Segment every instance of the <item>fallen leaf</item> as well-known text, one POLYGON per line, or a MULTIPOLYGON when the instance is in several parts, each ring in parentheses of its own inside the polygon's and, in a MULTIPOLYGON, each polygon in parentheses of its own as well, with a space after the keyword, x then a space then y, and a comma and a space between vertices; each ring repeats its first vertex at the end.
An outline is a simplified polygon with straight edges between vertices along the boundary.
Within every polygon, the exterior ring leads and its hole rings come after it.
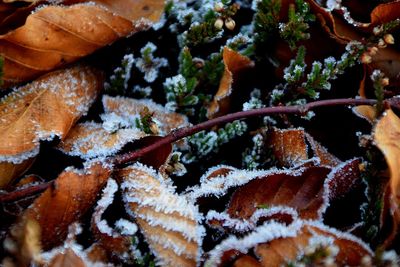
POLYGON ((123 260, 127 260, 127 254, 130 255, 135 254, 130 251, 132 247, 132 238, 138 229, 136 225, 125 220, 120 220, 116 222, 115 227, 110 226, 106 220, 102 218, 104 213, 114 201, 114 197, 119 188, 117 182, 110 178, 103 190, 103 194, 101 198, 97 203, 92 217, 91 228, 94 235, 97 241, 97 245, 107 252, 110 258, 116 256, 123 260), (124 225, 126 229, 122 229, 123 234, 115 229, 119 225, 124 225))
POLYGON ((16 164, 9 162, 0 162, 0 188, 4 188, 11 183, 14 179, 14 178, 19 177, 24 174, 26 170, 30 168, 34 161, 34 157, 30 159, 26 160, 18 164, 16 164))
POLYGON ((148 244, 160 265, 165 266, 196 266, 199 262, 200 258, 202 254, 201 249, 202 239, 205 233, 205 229, 201 225, 201 216, 198 211, 198 207, 187 200, 184 196, 180 196, 175 193, 173 188, 157 173, 152 169, 137 163, 122 170, 119 175, 123 181, 121 187, 124 191, 124 200, 127 206, 128 211, 135 219, 148 244))
POLYGON ((255 211, 265 205, 268 207, 275 206, 288 206, 296 209, 299 213, 301 218, 308 219, 321 219, 322 213, 319 209, 325 209, 326 201, 324 198, 324 183, 330 171, 330 168, 320 167, 310 167, 300 172, 289 175, 279 174, 262 177, 253 180, 237 189, 233 194, 228 207, 227 212, 231 217, 249 219, 255 211))
POLYGON ((383 210, 388 211, 392 219, 392 227, 391 232, 385 241, 386 245, 392 241, 397 232, 398 227, 400 223, 400 148, 399 144, 400 136, 400 119, 393 111, 389 109, 384 114, 377 122, 374 129, 374 141, 385 157, 388 166, 390 171, 390 177, 387 189, 384 196, 385 200, 383 210))
POLYGON ((5 57, 4 70, 4 86, 7 86, 29 80, 51 70, 58 68, 90 54, 96 50, 112 43, 118 39, 148 28, 152 23, 158 21, 164 7, 164 1, 158 0, 147 1, 143 0, 137 1, 128 1, 120 0, 116 1, 98 0, 93 2, 79 3, 68 6, 60 6, 48 5, 37 9, 28 16, 24 25, 18 28, 0 36, 0 53, 5 57))
POLYGON ((87 266, 81 257, 80 257, 71 249, 67 249, 66 251, 55 256, 48 265, 50 267, 70 267, 74 266, 79 267, 85 267, 87 266))
POLYGON ((282 129, 272 128, 267 138, 268 144, 272 149, 274 156, 281 166, 288 167, 300 166, 306 162, 309 158, 315 157, 319 159, 321 165, 330 166, 334 167, 340 163, 340 160, 328 152, 326 148, 313 139, 313 137, 307 133, 302 128, 294 129, 282 129))
POLYGON ((122 128, 112 132, 107 131, 102 124, 93 122, 86 122, 78 124, 72 128, 65 140, 58 145, 58 149, 67 154, 73 156, 78 156, 84 159, 89 159, 93 158, 109 156, 114 154, 121 150, 122 147, 128 143, 146 136, 145 133, 135 128, 122 128))
POLYGON ((147 99, 143 99, 139 100, 131 98, 121 97, 112 97, 105 95, 103 98, 103 104, 105 113, 113 113, 124 118, 128 119, 138 115, 145 109, 147 109, 149 113, 153 113, 152 117, 156 122, 160 130, 159 134, 162 135, 168 134, 170 132, 174 129, 182 127, 189 125, 187 117, 181 114, 171 112, 166 109, 161 105, 157 104, 151 100, 147 99))
POLYGON ((230 236, 219 244, 212 250, 208 254, 208 258, 205 264, 207 266, 224 266, 227 264, 234 264, 236 258, 240 259, 244 255, 248 255, 258 262, 263 266, 281 266, 295 260, 306 252, 307 248, 312 246, 311 240, 314 239, 326 245, 335 245, 339 250, 338 255, 333 255, 336 263, 340 265, 359 266, 363 257, 372 255, 371 249, 362 241, 351 235, 326 226, 321 223, 298 220, 289 225, 286 225, 274 222, 270 222, 263 224, 247 235, 243 237, 230 236))
MULTIPOLYGON (((98 71, 86 66, 79 65, 68 69, 57 71, 49 74, 23 87, 17 89, 4 97, 0 101, 0 163, 5 162, 15 164, 20 164, 29 165, 25 162, 38 154, 39 150, 40 141, 49 141, 57 137, 64 139, 72 126, 89 108, 94 101, 101 88, 102 77, 98 71)), ((7 177, 11 180, 5 180, 0 183, 4 185, 8 184, 14 177, 7 177)))
POLYGON ((207 117, 211 119, 225 114, 229 111, 230 99, 232 92, 235 80, 238 79, 240 73, 247 69, 254 67, 254 62, 247 57, 227 47, 224 47, 223 54, 223 60, 225 68, 222 78, 221 77, 219 88, 212 101, 207 109, 207 117))
POLYGON ((44 250, 51 248, 61 243, 65 238, 67 234, 69 225, 74 222, 79 220, 86 212, 90 208, 94 205, 97 195, 103 187, 109 177, 111 170, 109 166, 104 166, 100 163, 94 163, 82 170, 78 170, 73 168, 69 168, 59 175, 55 181, 53 186, 51 186, 37 198, 31 206, 24 212, 23 216, 24 220, 36 220, 39 224, 42 230, 42 242, 44 250))

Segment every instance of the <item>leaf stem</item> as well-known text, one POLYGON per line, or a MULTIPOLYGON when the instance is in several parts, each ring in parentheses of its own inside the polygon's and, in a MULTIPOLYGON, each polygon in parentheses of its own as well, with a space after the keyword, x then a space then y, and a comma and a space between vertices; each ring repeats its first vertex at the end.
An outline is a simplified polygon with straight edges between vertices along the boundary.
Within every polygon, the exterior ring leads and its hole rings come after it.
MULTIPOLYGON (((125 154, 119 155, 109 159, 112 163, 118 166, 132 162, 149 153, 154 151, 163 146, 170 144, 183 138, 194 134, 203 130, 209 129, 217 125, 247 118, 279 114, 304 114, 309 111, 321 107, 344 106, 375 105, 378 100, 370 99, 358 99, 348 98, 346 99, 330 99, 311 102, 305 105, 283 106, 269 107, 233 113, 213 119, 204 122, 193 126, 177 129, 154 143, 136 151, 129 152, 125 154)), ((40 193, 52 185, 54 181, 49 182, 14 191, 8 193, 0 194, 0 203, 11 202, 40 193)), ((394 98, 396 97, 384 101, 385 106, 400 109, 400 98, 394 98)))

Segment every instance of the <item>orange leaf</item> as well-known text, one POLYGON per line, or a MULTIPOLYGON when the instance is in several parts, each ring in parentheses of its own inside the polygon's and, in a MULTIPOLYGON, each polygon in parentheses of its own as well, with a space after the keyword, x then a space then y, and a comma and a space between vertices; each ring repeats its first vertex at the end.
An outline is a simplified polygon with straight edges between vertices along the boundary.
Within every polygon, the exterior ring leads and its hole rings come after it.
POLYGON ((99 163, 94 163, 83 170, 78 170, 70 168, 61 173, 55 181, 54 185, 50 187, 35 200, 33 204, 25 211, 23 215, 25 219, 37 220, 42 230, 42 243, 45 250, 61 243, 67 235, 69 225, 74 222, 79 220, 83 216, 87 210, 93 206, 98 194, 109 177, 111 170, 99 163))
MULTIPOLYGON (((26 164, 25 161, 38 155, 40 141, 45 140, 51 140, 57 136, 63 139, 66 135, 74 123, 87 111, 101 89, 102 77, 99 72, 87 66, 79 65, 68 69, 57 71, 49 74, 31 83, 12 92, 0 100, 0 162, 6 162, 16 164, 26 164)), ((10 181, 3 180, 1 184, 8 184, 10 181)))
POLYGON ((224 47, 223 54, 223 60, 225 68, 223 75, 220 81, 219 89, 215 95, 213 100, 207 110, 207 118, 214 118, 226 114, 229 110, 230 100, 231 94, 232 96, 233 85, 239 74, 245 70, 250 68, 254 66, 254 64, 248 57, 244 56, 237 52, 227 47, 224 47))
POLYGON ((384 155, 390 171, 390 180, 384 197, 385 203, 383 209, 387 212, 388 210, 392 220, 392 228, 388 237, 386 238, 384 246, 390 244, 397 233, 400 222, 400 149, 399 145, 400 135, 400 118, 390 109, 385 112, 383 117, 378 120, 374 130, 374 140, 377 146, 382 152, 384 155))
POLYGON ((121 186, 124 191, 124 199, 129 209, 128 211, 135 219, 148 244, 160 265, 165 266, 196 266, 199 262, 201 255, 201 249, 202 239, 205 232, 204 228, 200 224, 201 219, 197 206, 190 202, 183 196, 177 195, 174 190, 164 178, 153 170, 140 164, 135 164, 120 171, 120 176, 124 181, 121 186))
POLYGON ((66 251, 55 256, 48 265, 50 267, 65 267, 69 266, 80 267, 85 267, 87 266, 81 257, 80 257, 71 249, 67 249, 66 251))
POLYGON ((336 246, 339 250, 337 255, 333 255, 335 262, 340 266, 346 265, 353 266, 359 266, 363 257, 372 255, 372 251, 365 243, 353 236, 328 227, 322 224, 311 221, 306 221, 298 220, 289 225, 285 225, 274 222, 265 223, 244 237, 239 237, 231 236, 224 240, 208 253, 209 257, 205 264, 207 266, 224 266, 234 263, 236 259, 241 260, 243 254, 254 255, 258 258, 252 257, 261 265, 255 265, 255 261, 245 260, 253 264, 249 266, 280 266, 285 265, 303 255, 312 247, 312 238, 323 245, 336 246))
POLYGON ((98 0, 89 2, 94 4, 74 4, 70 6, 45 6, 32 13, 28 16, 24 25, 6 34, 0 36, 0 52, 5 58, 3 78, 6 86, 29 80, 53 69, 63 66, 89 54, 100 48, 110 44, 118 39, 149 27, 151 23, 158 20, 163 10, 164 1, 160 0, 145 1, 129 0, 98 0))

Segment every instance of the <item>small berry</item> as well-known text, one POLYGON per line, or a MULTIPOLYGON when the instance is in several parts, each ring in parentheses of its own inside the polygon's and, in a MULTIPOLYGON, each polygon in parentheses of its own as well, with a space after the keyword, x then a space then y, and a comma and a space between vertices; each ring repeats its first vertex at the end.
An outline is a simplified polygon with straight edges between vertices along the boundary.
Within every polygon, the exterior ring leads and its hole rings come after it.
POLYGON ((232 30, 234 29, 236 24, 234 20, 230 18, 227 18, 225 21, 225 25, 227 29, 232 30))
POLYGON ((387 44, 394 44, 395 42, 394 38, 392 34, 385 34, 384 37, 384 42, 387 44))
POLYGON ((389 83, 389 78, 386 77, 381 80, 381 85, 384 86, 388 86, 390 82, 389 83))
POLYGON ((372 57, 367 53, 363 53, 361 56, 360 61, 364 64, 368 64, 372 62, 372 57))
POLYGON ((216 2, 214 6, 214 10, 217 12, 222 12, 224 9, 224 5, 220 2, 216 2))
POLYGON ((215 28, 219 30, 222 29, 224 23, 222 19, 220 18, 219 18, 215 21, 214 26, 215 28))

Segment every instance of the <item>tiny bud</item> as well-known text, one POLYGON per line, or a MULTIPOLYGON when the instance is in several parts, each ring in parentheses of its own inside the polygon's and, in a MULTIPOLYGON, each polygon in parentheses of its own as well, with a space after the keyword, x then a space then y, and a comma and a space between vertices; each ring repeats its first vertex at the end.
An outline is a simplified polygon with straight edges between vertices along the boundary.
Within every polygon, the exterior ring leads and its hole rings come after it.
POLYGON ((227 29, 232 30, 234 29, 236 24, 234 20, 230 18, 227 18, 225 21, 225 25, 227 29))
POLYGON ((381 85, 384 86, 388 86, 389 84, 389 78, 386 77, 381 80, 381 85))
POLYGON ((216 2, 214 6, 214 10, 217 12, 222 12, 224 9, 224 5, 220 2, 216 2))
POLYGON ((203 68, 205 64, 203 59, 196 57, 194 58, 193 59, 193 63, 196 68, 199 69, 203 68))
POLYGON ((378 53, 378 48, 374 46, 375 47, 369 47, 368 50, 369 55, 372 56, 376 55, 377 51, 378 53))
POLYGON ((361 56, 360 61, 364 64, 368 64, 372 62, 372 57, 367 53, 363 53, 361 56))
POLYGON ((381 38, 382 39, 379 39, 378 43, 378 47, 381 48, 385 48, 387 45, 385 41, 381 38))
POLYGON ((215 21, 214 26, 215 28, 220 30, 221 29, 222 29, 224 23, 222 19, 220 18, 219 18, 215 21))
POLYGON ((385 34, 384 36, 384 40, 386 44, 394 44, 395 42, 394 38, 392 34, 385 34))
POLYGON ((377 26, 373 28, 373 33, 374 35, 378 35, 382 32, 382 28, 379 26, 377 26))
POLYGON ((159 134, 160 132, 160 130, 157 124, 155 123, 151 123, 149 129, 150 127, 150 131, 154 134, 159 134))

